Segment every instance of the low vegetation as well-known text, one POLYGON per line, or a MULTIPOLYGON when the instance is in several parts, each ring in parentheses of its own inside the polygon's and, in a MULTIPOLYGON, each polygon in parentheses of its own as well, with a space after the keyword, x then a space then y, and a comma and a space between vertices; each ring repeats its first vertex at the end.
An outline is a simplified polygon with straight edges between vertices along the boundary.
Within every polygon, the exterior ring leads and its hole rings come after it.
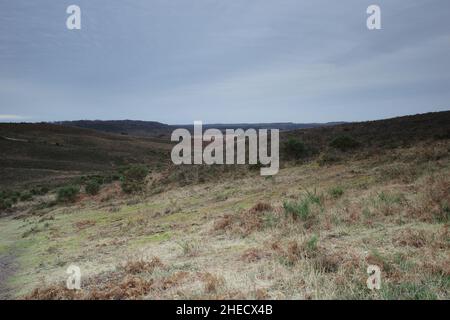
MULTIPOLYGON (((72 177, 57 188, 45 184, 5 189, 0 194, 3 215, 0 219, 0 259, 3 275, 0 281, 0 296, 8 298, 51 299, 450 299, 450 234, 448 229, 450 194, 450 140, 443 138, 445 130, 438 126, 430 133, 430 115, 381 123, 353 124, 286 133, 304 144, 307 150, 316 150, 300 160, 283 162, 279 174, 271 178, 263 177, 244 166, 199 166, 185 167, 163 166, 158 169, 148 164, 140 167, 125 163, 103 172, 72 177), (67 267, 72 264, 80 266, 82 274, 81 290, 68 290, 65 285, 67 267), (370 291, 366 285, 368 265, 378 265, 381 270, 381 290, 370 291), (342 135, 356 138, 359 146, 349 149, 329 145, 333 139, 342 135)), ((433 126, 441 121, 435 118, 433 126)))
POLYGON ((70 185, 69 186, 61 187, 57 192, 57 201, 62 203, 75 202, 76 199, 79 193, 80 189, 78 186, 70 185))
POLYGON ((121 178, 121 182, 122 190, 127 193, 135 193, 144 190, 144 183, 145 179, 148 174, 148 170, 145 166, 141 165, 134 165, 124 170, 123 175, 121 178))
POLYGON ((97 180, 91 180, 86 184, 85 189, 86 193, 90 194, 91 195, 95 195, 99 193, 101 185, 97 180))
POLYGON ((360 146, 359 142, 353 138, 347 135, 341 135, 336 137, 330 142, 330 146, 337 149, 341 151, 347 151, 353 149, 354 149, 360 146))
POLYGON ((284 144, 284 153, 287 159, 297 160, 302 159, 308 156, 309 155, 309 151, 307 146, 301 141, 297 139, 293 138, 289 138, 284 144))

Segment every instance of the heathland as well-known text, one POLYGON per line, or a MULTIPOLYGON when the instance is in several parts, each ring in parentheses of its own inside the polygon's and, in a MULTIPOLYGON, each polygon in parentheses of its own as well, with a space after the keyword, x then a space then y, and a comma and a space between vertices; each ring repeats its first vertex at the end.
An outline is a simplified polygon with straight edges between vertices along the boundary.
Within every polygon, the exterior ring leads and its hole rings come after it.
POLYGON ((281 167, 279 173, 272 177, 259 176, 259 165, 223 166, 174 166, 170 160, 171 142, 161 133, 137 136, 57 124, 0 124, 0 213, 0 297, 7 298, 51 299, 201 299, 450 299, 450 236, 448 228, 450 216, 450 111, 367 122, 340 124, 281 132, 281 167), (73 264, 81 268, 81 291, 66 290, 67 267, 73 264), (371 292, 366 286, 368 265, 378 265, 381 270, 381 290, 371 292))

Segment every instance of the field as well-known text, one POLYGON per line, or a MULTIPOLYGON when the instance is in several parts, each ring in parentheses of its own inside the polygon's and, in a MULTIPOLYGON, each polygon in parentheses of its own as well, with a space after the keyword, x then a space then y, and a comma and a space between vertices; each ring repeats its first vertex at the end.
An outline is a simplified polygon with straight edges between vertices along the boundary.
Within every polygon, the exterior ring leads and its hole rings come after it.
MULTIPOLYGON (((28 151, 29 142, 2 140, 2 146, 8 146, 8 155, 3 154, 0 168, 20 172, 26 169, 35 170, 34 159, 39 159, 39 170, 54 170, 56 175, 48 177, 65 183, 77 177, 110 173, 123 164, 144 163, 151 169, 140 191, 129 194, 122 191, 120 179, 104 182, 98 193, 92 195, 82 190, 73 202, 61 203, 57 201, 57 190, 50 186, 49 191, 17 202, 0 216, 0 296, 4 298, 57 299, 450 299, 450 234, 448 228, 450 216, 450 111, 381 121, 292 131, 282 135, 282 143, 296 138, 304 143, 299 153, 283 151, 282 169, 275 177, 261 177, 258 170, 247 167, 175 167, 168 164, 167 155, 171 145, 162 140, 115 135, 74 128, 73 136, 90 132, 89 136, 104 140, 96 144, 108 149, 107 160, 116 159, 112 166, 92 156, 96 153, 82 144, 72 156, 74 169, 45 167, 42 153, 28 151), (82 268, 81 291, 66 290, 66 268, 72 264, 82 268), (368 265, 378 265, 381 270, 381 290, 370 291, 366 285, 368 265), (78 150, 91 150, 80 162, 76 160, 78 150), (149 153, 135 152, 145 145, 149 153)), ((16 139, 29 139, 36 134, 19 126, 15 129, 1 127, 1 136, 16 139)), ((45 174, 21 184, 17 175, 11 174, 8 181, 2 181, 2 188, 8 185, 29 189, 33 183, 45 184, 45 174)), ((63 153, 56 152, 47 156, 52 161, 63 153)), ((58 137, 67 137, 63 126, 58 137)), ((62 157, 57 163, 67 163, 62 157)))

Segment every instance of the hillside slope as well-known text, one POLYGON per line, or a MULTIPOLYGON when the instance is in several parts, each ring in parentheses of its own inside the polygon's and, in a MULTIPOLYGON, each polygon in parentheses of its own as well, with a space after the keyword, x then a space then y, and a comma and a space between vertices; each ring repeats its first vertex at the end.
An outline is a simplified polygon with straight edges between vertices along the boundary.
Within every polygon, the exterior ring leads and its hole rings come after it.
POLYGON ((450 139, 450 111, 444 111, 392 118, 390 119, 362 122, 349 123, 332 126, 291 131, 282 136, 286 137, 294 137, 302 140, 306 143, 320 147, 324 147, 337 136, 344 135, 353 136, 363 147, 392 148, 411 145, 421 141, 445 139, 450 139))
POLYGON ((1 179, 0 186, 12 186, 54 179, 58 180, 70 176, 76 176, 81 174, 110 171, 118 166, 130 163, 143 163, 153 166, 167 162, 170 146, 165 139, 130 137, 86 129, 49 124, 0 124, 0 168, 1 179))
POLYGON ((125 135, 142 136, 153 137, 168 136, 172 130, 169 125, 153 121, 122 120, 79 120, 77 121, 62 121, 56 123, 65 126, 76 127, 101 131, 105 132, 125 135))
MULTIPOLYGON (((149 126, 155 129, 154 134, 170 129, 172 127, 154 122, 134 121, 81 121, 70 124, 95 128, 99 130, 86 129, 70 125, 40 124, 0 124, 0 147, 3 151, 0 155, 0 172, 2 176, 0 187, 42 182, 48 179, 65 180, 69 177, 98 172, 111 171, 122 165, 132 163, 143 163, 151 167, 164 167, 171 166, 169 154, 172 145, 168 139, 168 135, 161 138, 142 137, 104 132, 105 131, 120 132, 124 130, 134 133, 150 132, 149 126)), ((335 155, 335 150, 330 150, 330 143, 338 136, 349 136, 358 143, 355 154, 365 157, 368 151, 373 153, 380 149, 389 149, 400 147, 411 146, 421 141, 448 139, 450 135, 450 111, 446 111, 375 121, 324 126, 318 128, 300 129, 281 133, 280 151, 282 160, 288 160, 283 146, 288 139, 294 138, 304 142, 308 150, 306 158, 310 159, 321 154, 329 158, 346 158, 346 154, 335 155)), ((241 127, 246 128, 244 123, 241 127)))

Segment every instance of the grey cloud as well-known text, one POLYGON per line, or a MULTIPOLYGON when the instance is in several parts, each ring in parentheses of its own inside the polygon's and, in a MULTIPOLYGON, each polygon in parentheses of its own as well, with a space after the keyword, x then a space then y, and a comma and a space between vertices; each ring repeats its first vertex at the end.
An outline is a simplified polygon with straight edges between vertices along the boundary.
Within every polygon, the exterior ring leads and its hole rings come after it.
POLYGON ((446 0, 426 1, 422 0, 378 1, 382 9, 383 30, 370 31, 365 27, 367 0, 318 0, 314 1, 286 0, 181 0, 121 1, 117 0, 77 1, 82 9, 82 31, 72 32, 65 29, 65 7, 73 2, 44 0, 36 2, 17 1, 1 1, 0 22, 0 114, 23 115, 37 121, 88 118, 118 119, 127 118, 183 123, 198 119, 209 122, 300 121, 364 120, 411 113, 448 109, 450 76, 450 21, 447 17, 450 5, 446 0))

